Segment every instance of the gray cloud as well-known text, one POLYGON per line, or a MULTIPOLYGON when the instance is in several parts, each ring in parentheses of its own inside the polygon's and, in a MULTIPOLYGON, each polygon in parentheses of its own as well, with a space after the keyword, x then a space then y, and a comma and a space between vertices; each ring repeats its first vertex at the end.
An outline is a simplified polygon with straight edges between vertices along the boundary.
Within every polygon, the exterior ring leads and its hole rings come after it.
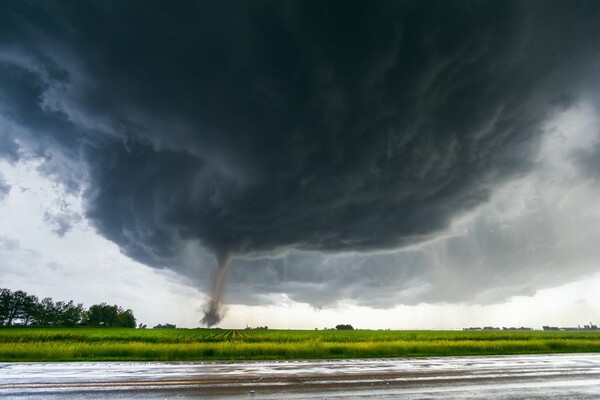
POLYGON ((541 171, 536 171, 515 183, 499 189, 491 201, 454 225, 445 235, 431 242, 385 254, 350 254, 333 257, 318 253, 297 252, 281 258, 233 262, 230 272, 230 301, 244 304, 265 302, 265 294, 275 302, 279 294, 285 294, 293 300, 310 304, 315 307, 327 307, 343 301, 379 308, 389 308, 399 304, 412 304, 446 302, 459 302, 483 304, 501 302, 512 296, 521 295, 532 295, 539 289, 561 284, 572 279, 595 273, 600 259, 600 251, 596 244, 600 234, 599 208, 596 201, 599 192, 596 188, 578 183, 575 187, 564 180, 574 178, 563 170, 552 170, 550 179, 541 171))
POLYGON ((44 215, 44 219, 51 229, 55 234, 61 237, 65 235, 74 225, 81 221, 82 217, 79 213, 71 212, 72 211, 53 212, 47 211, 44 215))
POLYGON ((9 194, 11 189, 11 185, 8 184, 4 178, 4 177, 0 172, 0 201, 4 199, 9 194))
MULTIPOLYGON (((600 177, 600 140, 598 140, 591 147, 584 149, 577 149, 573 151, 572 156, 575 163, 586 175, 593 179, 597 181, 600 177)), ((597 136, 600 138, 600 134, 597 136)))
MULTIPOLYGON (((0 17, 0 46, 6 55, 0 58, 0 109, 2 118, 15 128, 0 144, 6 154, 18 133, 19 147, 11 152, 45 159, 41 170, 75 191, 85 188, 85 215, 102 235, 118 244, 124 253, 151 266, 172 268, 186 275, 203 277, 214 262, 205 252, 234 254, 230 275, 233 301, 264 301, 264 294, 288 293, 295 299, 323 307, 345 297, 374 305, 477 298, 478 293, 502 285, 502 276, 514 275, 505 284, 524 294, 531 288, 514 282, 532 275, 507 258, 551 262, 551 252, 529 259, 518 238, 529 224, 491 234, 485 221, 473 222, 479 240, 474 248, 467 245, 474 238, 449 239, 444 250, 433 245, 381 255, 371 253, 419 245, 445 233, 453 220, 489 202, 498 187, 535 169, 544 121, 566 105, 558 100, 573 96, 595 55, 600 15, 596 1, 571 4, 505 2, 378 2, 374 4, 355 2, 259 2, 227 4, 183 3, 167 8, 161 2, 85 4, 54 2, 15 4, 0 17), (194 267, 183 262, 187 249, 197 246, 201 255, 194 267)), ((65 233, 72 219, 66 214, 51 219, 65 233)))

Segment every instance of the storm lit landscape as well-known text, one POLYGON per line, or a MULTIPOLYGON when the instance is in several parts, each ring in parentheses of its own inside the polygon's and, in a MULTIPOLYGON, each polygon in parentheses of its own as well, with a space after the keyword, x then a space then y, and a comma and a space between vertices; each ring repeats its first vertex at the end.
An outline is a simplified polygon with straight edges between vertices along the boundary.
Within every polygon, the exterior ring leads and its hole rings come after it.
POLYGON ((308 386, 325 390, 315 397, 468 398, 484 391, 486 398, 592 398, 598 387, 600 297, 600 2, 591 0, 553 1, 312 1, 121 1, 7 0, 0 8, 0 398, 63 398, 144 398, 174 395, 219 397, 222 384, 234 396, 286 394, 287 398, 310 398, 308 386), (207 381, 197 381, 198 370, 210 374, 207 381), (359 361, 364 368, 355 375, 351 366, 359 361), (269 383, 254 390, 255 378, 269 383), (335 369, 334 384, 326 376, 335 369))

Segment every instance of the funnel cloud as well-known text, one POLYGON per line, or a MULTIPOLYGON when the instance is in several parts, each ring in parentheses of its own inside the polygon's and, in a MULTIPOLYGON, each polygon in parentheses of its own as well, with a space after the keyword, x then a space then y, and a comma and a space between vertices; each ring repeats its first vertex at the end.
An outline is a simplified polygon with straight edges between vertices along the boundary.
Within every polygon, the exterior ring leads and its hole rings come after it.
POLYGON ((226 281, 230 260, 228 254, 219 255, 217 265, 217 269, 215 273, 215 277, 211 289, 210 298, 204 309, 205 315, 200 322, 208 327, 216 326, 221 320, 223 316, 223 299, 226 281))
MULTIPOLYGON (((222 317, 227 275, 231 273, 229 299, 246 304, 279 293, 320 308, 345 298, 376 306, 425 301, 477 301, 528 292, 551 281, 539 277, 552 261, 532 254, 527 267, 514 272, 506 285, 519 290, 482 294, 497 283, 485 281, 503 268, 501 249, 516 248, 504 219, 474 222, 473 229, 487 224, 484 236, 458 235, 449 249, 444 241, 456 222, 497 203, 498 192, 533 173, 537 182, 549 182, 539 173, 549 120, 588 104, 597 113, 600 22, 600 2, 578 0, 570 2, 485 1, 394 1, 178 2, 175 6, 155 1, 102 2, 90 4, 61 1, 10 2, 0 12, 0 156, 12 162, 39 160, 39 172, 83 198, 83 216, 99 234, 118 245, 124 254, 151 267, 173 269, 211 295, 202 323, 213 327, 222 317), (468 295, 459 282, 477 278, 468 295)), ((582 170, 599 171, 590 152, 575 150, 566 159, 582 170)), ((10 189, 0 180, 0 198, 10 189)))

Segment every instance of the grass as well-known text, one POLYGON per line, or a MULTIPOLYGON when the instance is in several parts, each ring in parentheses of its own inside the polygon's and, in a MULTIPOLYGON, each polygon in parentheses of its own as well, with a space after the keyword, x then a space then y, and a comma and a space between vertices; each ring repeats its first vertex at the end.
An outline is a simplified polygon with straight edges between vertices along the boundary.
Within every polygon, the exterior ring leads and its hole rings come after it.
POLYGON ((268 330, 170 329, 153 330, 117 328, 52 328, 13 327, 0 329, 0 362, 47 361, 160 361, 321 359, 342 358, 488 355, 593 352, 600 352, 600 332, 485 331, 314 331, 268 330))

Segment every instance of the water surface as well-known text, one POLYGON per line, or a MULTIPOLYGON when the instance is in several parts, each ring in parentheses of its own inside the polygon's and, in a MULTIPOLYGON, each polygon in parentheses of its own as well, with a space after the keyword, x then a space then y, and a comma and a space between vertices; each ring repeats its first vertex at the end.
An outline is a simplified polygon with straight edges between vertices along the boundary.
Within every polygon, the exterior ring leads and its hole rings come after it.
POLYGON ((178 398, 182 399, 219 398, 301 399, 314 398, 342 399, 381 398, 426 399, 441 398, 454 399, 475 398, 498 399, 600 399, 600 354, 569 354, 565 355, 543 355, 476 357, 449 357, 265 362, 196 362, 174 363, 152 362, 44 363, 0 363, 0 398, 5 399, 139 399, 178 398))

